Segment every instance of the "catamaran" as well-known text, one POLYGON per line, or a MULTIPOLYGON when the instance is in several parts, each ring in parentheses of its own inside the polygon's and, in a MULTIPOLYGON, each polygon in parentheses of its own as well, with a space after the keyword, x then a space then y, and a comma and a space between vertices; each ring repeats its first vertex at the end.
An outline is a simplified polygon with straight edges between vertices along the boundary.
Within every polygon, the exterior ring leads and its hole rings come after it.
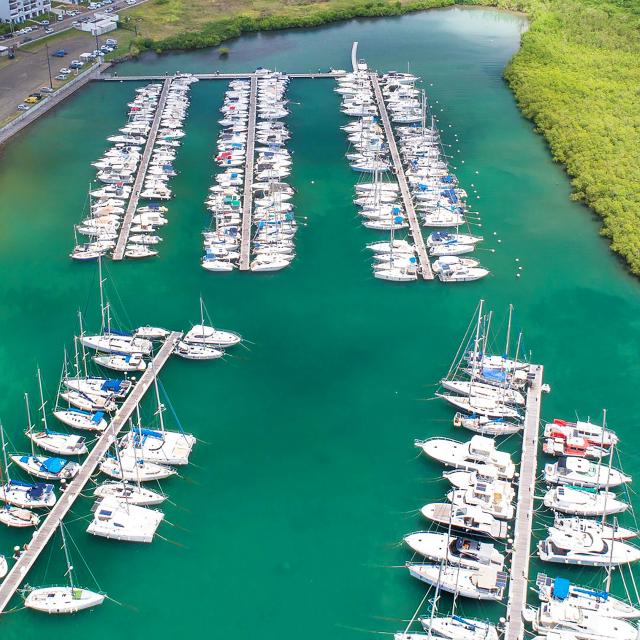
POLYGON ((152 541, 158 527, 164 517, 162 512, 127 503, 114 497, 109 496, 95 503, 93 520, 87 528, 87 532, 96 536, 123 541, 148 543, 152 541))

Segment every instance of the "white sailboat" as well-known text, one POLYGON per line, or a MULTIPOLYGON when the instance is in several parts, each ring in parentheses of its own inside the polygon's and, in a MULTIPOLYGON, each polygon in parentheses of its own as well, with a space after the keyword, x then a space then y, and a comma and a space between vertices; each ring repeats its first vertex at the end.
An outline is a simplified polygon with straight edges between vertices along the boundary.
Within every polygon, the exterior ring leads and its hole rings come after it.
POLYGON ((71 563, 65 536, 63 523, 61 522, 60 527, 62 542, 67 568, 66 575, 70 584, 63 586, 54 586, 29 589, 24 601, 25 607, 49 614, 70 614, 95 607, 103 603, 106 595, 76 586, 74 578, 74 569, 71 563))
POLYGON ((201 324, 193 326, 186 334, 183 339, 184 343, 226 348, 233 346, 241 342, 241 336, 233 332, 219 330, 204 324, 204 319, 205 309, 202 297, 200 297, 200 306, 201 324))

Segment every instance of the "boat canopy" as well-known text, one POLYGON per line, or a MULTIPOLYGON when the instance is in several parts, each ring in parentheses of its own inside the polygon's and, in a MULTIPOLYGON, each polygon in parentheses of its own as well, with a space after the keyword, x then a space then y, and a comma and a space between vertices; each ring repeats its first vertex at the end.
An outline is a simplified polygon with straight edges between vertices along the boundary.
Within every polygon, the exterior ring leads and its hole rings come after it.
POLYGON ((44 483, 37 483, 30 485, 27 483, 14 483, 26 487, 30 487, 27 493, 28 497, 32 499, 37 499, 53 491, 53 485, 44 483))
MULTIPOLYGON (((91 422, 98 424, 101 422, 104 416, 104 412, 96 412, 91 419, 91 422)), ((86 414, 89 415, 91 414, 86 414)))
POLYGON ((68 464, 68 461, 64 459, 56 457, 52 457, 50 458, 46 458, 40 461, 41 468, 49 473, 56 474, 60 473, 64 467, 68 464))
POLYGON ((100 390, 106 391, 110 391, 117 392, 121 390, 123 381, 119 379, 106 379, 102 386, 100 390))
POLYGON ((556 598, 560 600, 563 600, 567 598, 569 594, 570 585, 570 581, 564 578, 558 578, 560 577, 554 579, 553 586, 553 593, 556 598))

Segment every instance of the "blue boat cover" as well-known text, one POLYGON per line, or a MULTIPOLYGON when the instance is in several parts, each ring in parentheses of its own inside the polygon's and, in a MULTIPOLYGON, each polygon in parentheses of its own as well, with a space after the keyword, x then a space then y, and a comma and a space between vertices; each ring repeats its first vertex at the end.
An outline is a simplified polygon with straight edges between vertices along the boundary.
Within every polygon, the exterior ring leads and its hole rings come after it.
POLYGON ((44 483, 36 483, 32 485, 25 484, 22 486, 31 486, 27 494, 31 499, 36 499, 40 498, 46 494, 50 493, 53 489, 53 485, 44 483))
POLYGON ((472 629, 475 629, 476 627, 474 624, 467 620, 459 616, 455 615, 451 616, 455 621, 460 622, 472 629))
POLYGON ((56 474, 60 473, 64 467, 68 464, 68 461, 64 459, 55 457, 40 459, 41 468, 49 473, 56 474))
POLYGON ((445 240, 450 238, 450 234, 448 232, 444 231, 435 231, 430 234, 430 237, 434 240, 438 241, 439 240, 445 240))
MULTIPOLYGON (((91 422, 98 424, 101 422, 104 416, 104 412, 96 412, 91 419, 91 422)), ((90 415, 89 413, 85 412, 83 412, 87 414, 85 415, 90 415)))
POLYGON ((117 379, 106 379, 102 386, 100 390, 107 391, 112 391, 117 392, 121 390, 123 380, 117 379))
POLYGON ((498 369, 484 368, 482 370, 482 376, 487 379, 500 382, 505 382, 507 378, 506 372, 498 369))
POLYGON ((566 599, 569 595, 570 581, 564 578, 555 578, 553 585, 553 593, 555 598, 562 600, 566 599))

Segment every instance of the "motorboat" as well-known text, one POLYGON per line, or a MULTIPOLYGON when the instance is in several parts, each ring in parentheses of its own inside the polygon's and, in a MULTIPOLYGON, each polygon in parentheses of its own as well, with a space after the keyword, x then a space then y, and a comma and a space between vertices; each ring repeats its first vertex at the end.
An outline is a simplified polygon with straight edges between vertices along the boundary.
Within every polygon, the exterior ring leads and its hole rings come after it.
POLYGON ((568 484, 574 486, 592 488, 613 488, 631 481, 631 478, 615 468, 610 468, 605 465, 591 462, 584 458, 562 456, 557 462, 546 464, 544 470, 544 478, 546 482, 553 484, 568 484))
POLYGON ((619 440, 618 436, 613 431, 594 424, 588 421, 583 421, 569 422, 564 420, 556 419, 551 423, 546 423, 544 430, 544 438, 561 438, 578 437, 585 438, 590 445, 601 447, 610 447, 616 445, 619 440))
POLYGON ((556 515, 553 524, 554 528, 559 530, 583 532, 599 536, 604 539, 625 540, 633 538, 638 535, 638 531, 618 526, 617 521, 612 525, 605 522, 601 519, 580 518, 575 516, 571 517, 556 515))
POLYGON ((593 489, 563 485, 554 487, 548 490, 543 499, 544 506, 559 512, 581 516, 594 516, 611 515, 624 512, 630 505, 618 499, 615 493, 603 490, 599 491, 593 489))
POLYGON ((416 532, 405 537, 404 541, 414 552, 423 556, 428 559, 439 563, 444 561, 449 565, 459 566, 469 568, 478 568, 488 565, 495 566, 500 569, 504 567, 505 558, 491 543, 481 542, 468 538, 449 536, 445 533, 427 532, 416 532))
POLYGON ((448 503, 431 503, 421 508, 421 512, 424 517, 443 526, 461 530, 498 539, 505 539, 508 534, 508 526, 506 522, 497 519, 476 506, 456 507, 448 503))
POLYGON ((475 434, 469 442, 463 443, 447 438, 436 437, 425 440, 416 440, 415 445, 423 450, 426 455, 440 462, 446 466, 468 471, 482 471, 489 467, 495 467, 499 478, 509 480, 513 478, 515 471, 515 466, 512 462, 510 454, 496 450, 494 440, 475 434))
POLYGON ((460 596, 480 600, 502 601, 508 578, 507 574, 493 566, 484 566, 479 569, 470 569, 453 566, 441 566, 437 564, 429 564, 407 563, 407 567, 411 576, 434 587, 438 585, 439 589, 460 596))
POLYGON ((542 561, 567 564, 605 567, 631 563, 640 559, 640 549, 627 543, 616 540, 606 540, 595 534, 587 531, 578 531, 563 529, 558 529, 552 526, 546 539, 540 541, 538 545, 538 554, 542 561))
POLYGON ((566 437, 558 436, 560 437, 546 438, 543 442, 543 452, 548 455, 555 456, 571 456, 600 459, 608 455, 612 450, 589 443, 588 439, 580 436, 570 436, 566 437))
POLYGON ((447 498, 453 506, 461 508, 468 506, 478 506, 485 512, 499 519, 512 520, 515 514, 515 508, 513 504, 515 497, 515 491, 510 483, 499 480, 491 482, 486 482, 476 474, 471 474, 472 483, 465 488, 459 488, 452 490, 447 494, 447 498))

